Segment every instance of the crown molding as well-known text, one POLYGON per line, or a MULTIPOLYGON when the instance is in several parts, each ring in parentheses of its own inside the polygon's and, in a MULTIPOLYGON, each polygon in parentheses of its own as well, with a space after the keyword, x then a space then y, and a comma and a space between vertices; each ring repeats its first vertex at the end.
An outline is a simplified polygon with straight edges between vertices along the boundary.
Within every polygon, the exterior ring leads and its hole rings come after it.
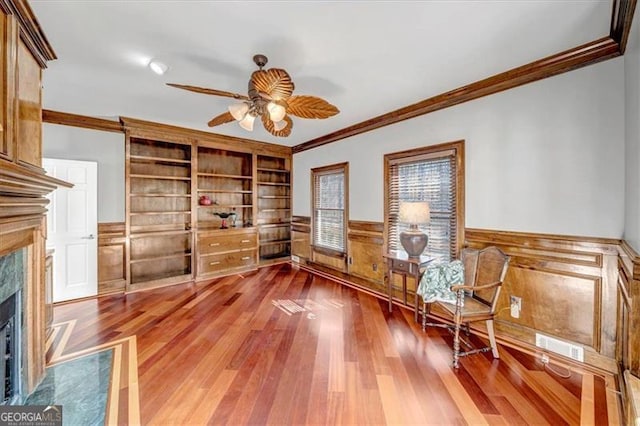
POLYGON ((635 11, 637 0, 612 0, 612 13, 609 36, 591 42, 493 76, 424 100, 419 102, 375 117, 291 147, 294 154, 315 148, 353 136, 463 103, 573 70, 623 55, 625 51, 635 11))
POLYGON ((614 39, 619 45, 620 55, 624 54, 630 32, 637 1, 638 0, 613 0, 612 15, 610 30, 610 37, 614 39))
POLYGON ((26 0, 0 0, 0 10, 15 17, 19 23, 20 33, 21 38, 35 59, 42 68, 46 68, 46 62, 57 59, 57 57, 42 29, 34 13, 26 0))
POLYGON ((609 36, 602 38, 507 71, 495 75, 459 88, 443 93, 416 103, 367 120, 295 146, 292 149, 294 154, 322 146, 343 139, 453 106, 563 73, 609 59, 620 56, 619 45, 609 36))

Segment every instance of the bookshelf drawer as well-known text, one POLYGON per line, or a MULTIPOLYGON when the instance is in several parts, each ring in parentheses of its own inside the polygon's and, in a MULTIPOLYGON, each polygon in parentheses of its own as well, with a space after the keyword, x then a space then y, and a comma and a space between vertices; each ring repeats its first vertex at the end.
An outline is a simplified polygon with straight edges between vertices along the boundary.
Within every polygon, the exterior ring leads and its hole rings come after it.
POLYGON ((257 253, 255 249, 247 249, 235 252, 220 254, 215 254, 203 256, 200 257, 199 274, 205 274, 243 267, 255 265, 257 253))
POLYGON ((241 250, 249 248, 255 248, 257 245, 257 234, 253 232, 226 235, 222 234, 215 235, 199 236, 198 239, 198 251, 200 255, 218 253, 236 250, 241 250))

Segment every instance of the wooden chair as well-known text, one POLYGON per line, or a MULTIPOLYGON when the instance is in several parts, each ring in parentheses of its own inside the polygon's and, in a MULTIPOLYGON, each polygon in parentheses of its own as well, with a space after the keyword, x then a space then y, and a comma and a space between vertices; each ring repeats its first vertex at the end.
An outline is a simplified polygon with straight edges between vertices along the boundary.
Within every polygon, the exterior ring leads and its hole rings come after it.
POLYGON ((432 302, 440 306, 448 314, 452 316, 454 325, 446 325, 426 322, 427 308, 428 303, 423 303, 423 330, 428 326, 433 326, 449 328, 454 333, 453 352, 453 367, 458 368, 459 358, 470 355, 491 350, 495 359, 499 357, 494 330, 493 321, 502 284, 507 271, 510 258, 499 249, 493 246, 480 250, 467 248, 462 250, 461 259, 464 266, 464 283, 455 284, 450 287, 455 294, 455 304, 441 301, 432 302), (490 346, 475 350, 467 341, 461 341, 471 349, 467 351, 460 351, 461 338, 460 334, 461 328, 469 335, 469 322, 485 321, 490 343, 490 346))

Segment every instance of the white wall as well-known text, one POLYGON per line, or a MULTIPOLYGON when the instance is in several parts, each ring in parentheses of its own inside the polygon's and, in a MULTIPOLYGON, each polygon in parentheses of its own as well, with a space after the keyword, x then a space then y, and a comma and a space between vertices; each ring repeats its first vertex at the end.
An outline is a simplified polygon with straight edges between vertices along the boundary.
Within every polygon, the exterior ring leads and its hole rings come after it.
POLYGON ((639 86, 640 74, 640 10, 636 10, 628 44, 624 57, 625 85, 625 149, 626 171, 626 191, 625 228, 624 237, 635 250, 640 252, 640 123, 640 90, 639 86))
POLYGON ((624 110, 623 60, 618 58, 604 62, 356 136, 315 149, 294 155, 293 176, 294 215, 310 215, 310 168, 348 160, 350 169, 350 220, 383 221, 383 154, 461 139, 466 140, 466 226, 476 228, 616 238, 622 237, 624 222, 624 110))
POLYGON ((125 206, 124 159, 125 155, 124 142, 124 134, 93 130, 45 123, 43 127, 43 156, 49 158, 94 161, 98 162, 98 222, 124 222, 125 206))

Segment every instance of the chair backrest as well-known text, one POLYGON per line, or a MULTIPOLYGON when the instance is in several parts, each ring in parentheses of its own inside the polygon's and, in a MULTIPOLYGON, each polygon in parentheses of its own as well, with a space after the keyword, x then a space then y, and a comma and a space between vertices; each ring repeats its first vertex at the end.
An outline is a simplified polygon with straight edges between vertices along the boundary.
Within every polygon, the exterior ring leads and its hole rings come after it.
POLYGON ((480 250, 469 248, 462 249, 461 257, 465 270, 465 285, 469 285, 475 287, 490 284, 498 281, 500 285, 491 289, 487 290, 472 291, 470 296, 490 307, 493 314, 496 307, 502 284, 508 268, 510 257, 504 254, 501 250, 494 246, 490 246, 480 250))

